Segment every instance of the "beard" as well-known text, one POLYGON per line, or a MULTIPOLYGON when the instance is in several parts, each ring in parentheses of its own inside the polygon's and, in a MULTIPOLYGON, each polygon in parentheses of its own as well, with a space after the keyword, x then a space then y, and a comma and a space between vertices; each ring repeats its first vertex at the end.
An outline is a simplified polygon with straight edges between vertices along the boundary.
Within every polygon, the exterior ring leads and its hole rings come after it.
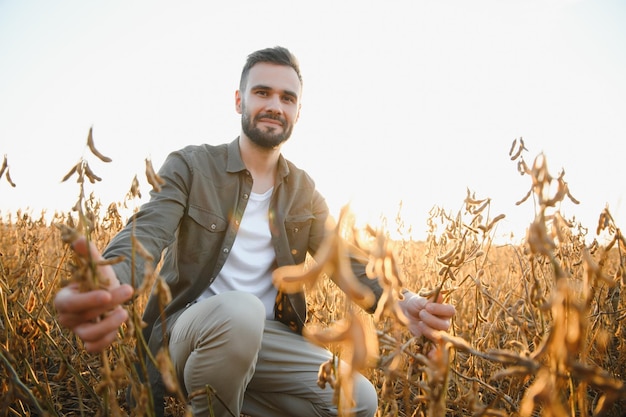
POLYGON ((242 106, 242 116, 241 120, 242 126, 242 130, 247 137, 254 143, 262 148, 273 149, 277 147, 289 139, 293 129, 293 125, 289 124, 286 119, 281 116, 267 113, 258 115, 252 119, 250 114, 246 111, 245 106, 242 106), (277 133, 275 128, 269 127, 263 130, 257 126, 257 121, 262 118, 276 120, 282 124, 283 128, 282 132, 277 133))

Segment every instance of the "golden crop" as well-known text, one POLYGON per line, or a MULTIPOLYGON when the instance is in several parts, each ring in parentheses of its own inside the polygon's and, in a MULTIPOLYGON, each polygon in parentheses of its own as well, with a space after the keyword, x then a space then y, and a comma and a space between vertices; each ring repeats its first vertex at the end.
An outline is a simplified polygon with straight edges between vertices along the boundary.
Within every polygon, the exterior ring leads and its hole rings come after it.
MULTIPOLYGON (((518 204, 524 204, 532 194, 537 216, 530 220, 524 245, 494 244, 491 233, 504 215, 490 216, 491 198, 478 198, 468 190, 462 210, 454 214, 434 206, 428 221, 430 232, 426 241, 390 240, 382 228, 356 229, 347 207, 329 231, 327 241, 316 258, 297 268, 278 269, 274 283, 289 292, 307 285, 310 323, 305 334, 314 342, 328 347, 349 366, 338 370, 331 361, 320 365, 320 385, 334 390, 343 416, 351 400, 351 372, 362 371, 377 387, 380 399, 378 416, 556 416, 621 416, 626 406, 626 240, 607 207, 600 215, 596 231, 608 236, 607 243, 586 243, 588 229, 560 215, 559 202, 567 197, 576 203, 562 174, 554 178, 548 171, 545 155, 539 155, 530 167, 524 162, 525 143, 520 139, 511 146, 510 157, 530 180, 530 190, 518 204), (396 305, 404 287, 433 298, 440 294, 458 308, 449 333, 441 333, 437 343, 411 337, 405 327, 406 319, 396 305), (379 279, 384 292, 378 311, 370 316, 354 306, 368 301, 372 296, 355 280, 342 258, 348 251, 362 258, 372 279, 379 279)), ((116 202, 103 211, 98 199, 85 197, 84 180, 100 181, 82 157, 63 180, 78 175, 79 198, 69 213, 55 213, 51 222, 20 211, 0 219, 0 416, 150 416, 149 390, 139 382, 145 342, 141 337, 141 312, 149 291, 157 291, 163 306, 169 301, 169 290, 156 271, 148 270, 149 278, 128 307, 130 318, 112 347, 100 355, 85 354, 80 340, 57 324, 52 300, 57 289, 69 281, 86 280, 87 289, 99 283, 92 264, 69 251, 67 242, 82 234, 102 249, 124 223, 116 202), (141 399, 132 409, 124 398, 127 386, 141 399)), ((158 364, 172 393, 166 411, 171 416, 191 415, 174 375, 166 348, 152 359, 158 364)), ((146 159, 146 176, 157 193, 162 182, 146 159)), ((111 161, 95 148, 91 128, 87 143, 89 150, 103 162, 111 161)), ((141 241, 133 240, 137 262, 145 261, 141 241)), ((207 395, 220 402, 218 393, 209 388, 189 395, 207 395)), ((136 177, 127 198, 140 194, 136 177)), ((8 175, 6 156, 2 170, 8 175)))

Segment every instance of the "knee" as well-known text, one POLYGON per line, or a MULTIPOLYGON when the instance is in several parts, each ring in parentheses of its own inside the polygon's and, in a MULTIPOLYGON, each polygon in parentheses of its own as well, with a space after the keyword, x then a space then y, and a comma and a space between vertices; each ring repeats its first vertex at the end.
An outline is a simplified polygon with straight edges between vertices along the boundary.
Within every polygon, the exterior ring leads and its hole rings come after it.
POLYGON ((220 304, 214 310, 214 317, 206 317, 206 320, 214 321, 215 325, 206 337, 201 337, 201 340, 220 340, 225 354, 235 359, 247 357, 251 351, 254 357, 261 344, 265 322, 265 308, 263 304, 256 296, 241 292, 229 292, 214 296, 220 304))
POLYGON ((354 397, 356 405, 354 412, 356 417, 372 417, 376 414, 378 407, 378 395, 375 388, 367 378, 359 374, 355 379, 355 388, 354 397))
POLYGON ((216 311, 221 321, 230 325, 236 331, 263 331, 266 314, 264 304, 255 296, 248 293, 232 291, 215 296, 219 299, 219 305, 216 311))

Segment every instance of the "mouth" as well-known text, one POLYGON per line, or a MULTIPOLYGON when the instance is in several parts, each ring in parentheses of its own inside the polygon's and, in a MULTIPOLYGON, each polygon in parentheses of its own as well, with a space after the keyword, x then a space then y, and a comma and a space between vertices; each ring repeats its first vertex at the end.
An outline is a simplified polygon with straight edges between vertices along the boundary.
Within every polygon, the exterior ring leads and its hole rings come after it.
POLYGON ((280 121, 269 119, 260 119, 258 122, 260 123, 269 125, 273 127, 282 127, 283 125, 280 121))
POLYGON ((264 115, 265 116, 258 117, 257 119, 257 123, 261 123, 269 125, 273 127, 283 127, 285 123, 284 122, 281 118, 264 115))

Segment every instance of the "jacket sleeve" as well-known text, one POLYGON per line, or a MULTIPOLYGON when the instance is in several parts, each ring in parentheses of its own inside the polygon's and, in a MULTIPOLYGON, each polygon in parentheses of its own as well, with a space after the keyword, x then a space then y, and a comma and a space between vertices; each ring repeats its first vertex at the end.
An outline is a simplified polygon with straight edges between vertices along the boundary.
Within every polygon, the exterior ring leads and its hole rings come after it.
POLYGON ((160 192, 150 191, 150 200, 142 206, 138 212, 131 217, 126 225, 111 241, 105 250, 103 255, 106 259, 122 255, 125 260, 113 266, 119 280, 123 283, 139 286, 143 280, 146 260, 141 258, 133 249, 132 236, 136 238, 150 255, 153 268, 157 265, 161 258, 162 252, 174 242, 177 230, 187 204, 190 183, 193 173, 191 168, 180 152, 174 152, 168 156, 158 173, 165 182, 160 192))
POLYGON ((373 292, 375 301, 372 306, 362 306, 366 312, 374 314, 383 291, 379 283, 377 278, 371 280, 366 273, 366 266, 369 260, 370 259, 359 257, 353 253, 350 259, 352 270, 358 280, 373 292))
MULTIPOLYGON (((377 307, 378 303, 383 291, 377 279, 370 279, 366 273, 366 266, 369 260, 367 257, 360 257, 355 254, 360 251, 351 251, 350 262, 351 268, 354 274, 360 283, 364 285, 372 291, 374 295, 374 303, 370 306, 360 306, 369 313, 374 313, 377 307)), ((315 253, 319 247, 323 239, 327 232, 327 222, 329 218, 329 211, 326 203, 322 196, 315 190, 313 201, 314 214, 317 220, 312 230, 311 237, 311 241, 315 243, 315 247, 310 249, 315 253)), ((349 245, 352 244, 347 241, 345 243, 349 245)))

